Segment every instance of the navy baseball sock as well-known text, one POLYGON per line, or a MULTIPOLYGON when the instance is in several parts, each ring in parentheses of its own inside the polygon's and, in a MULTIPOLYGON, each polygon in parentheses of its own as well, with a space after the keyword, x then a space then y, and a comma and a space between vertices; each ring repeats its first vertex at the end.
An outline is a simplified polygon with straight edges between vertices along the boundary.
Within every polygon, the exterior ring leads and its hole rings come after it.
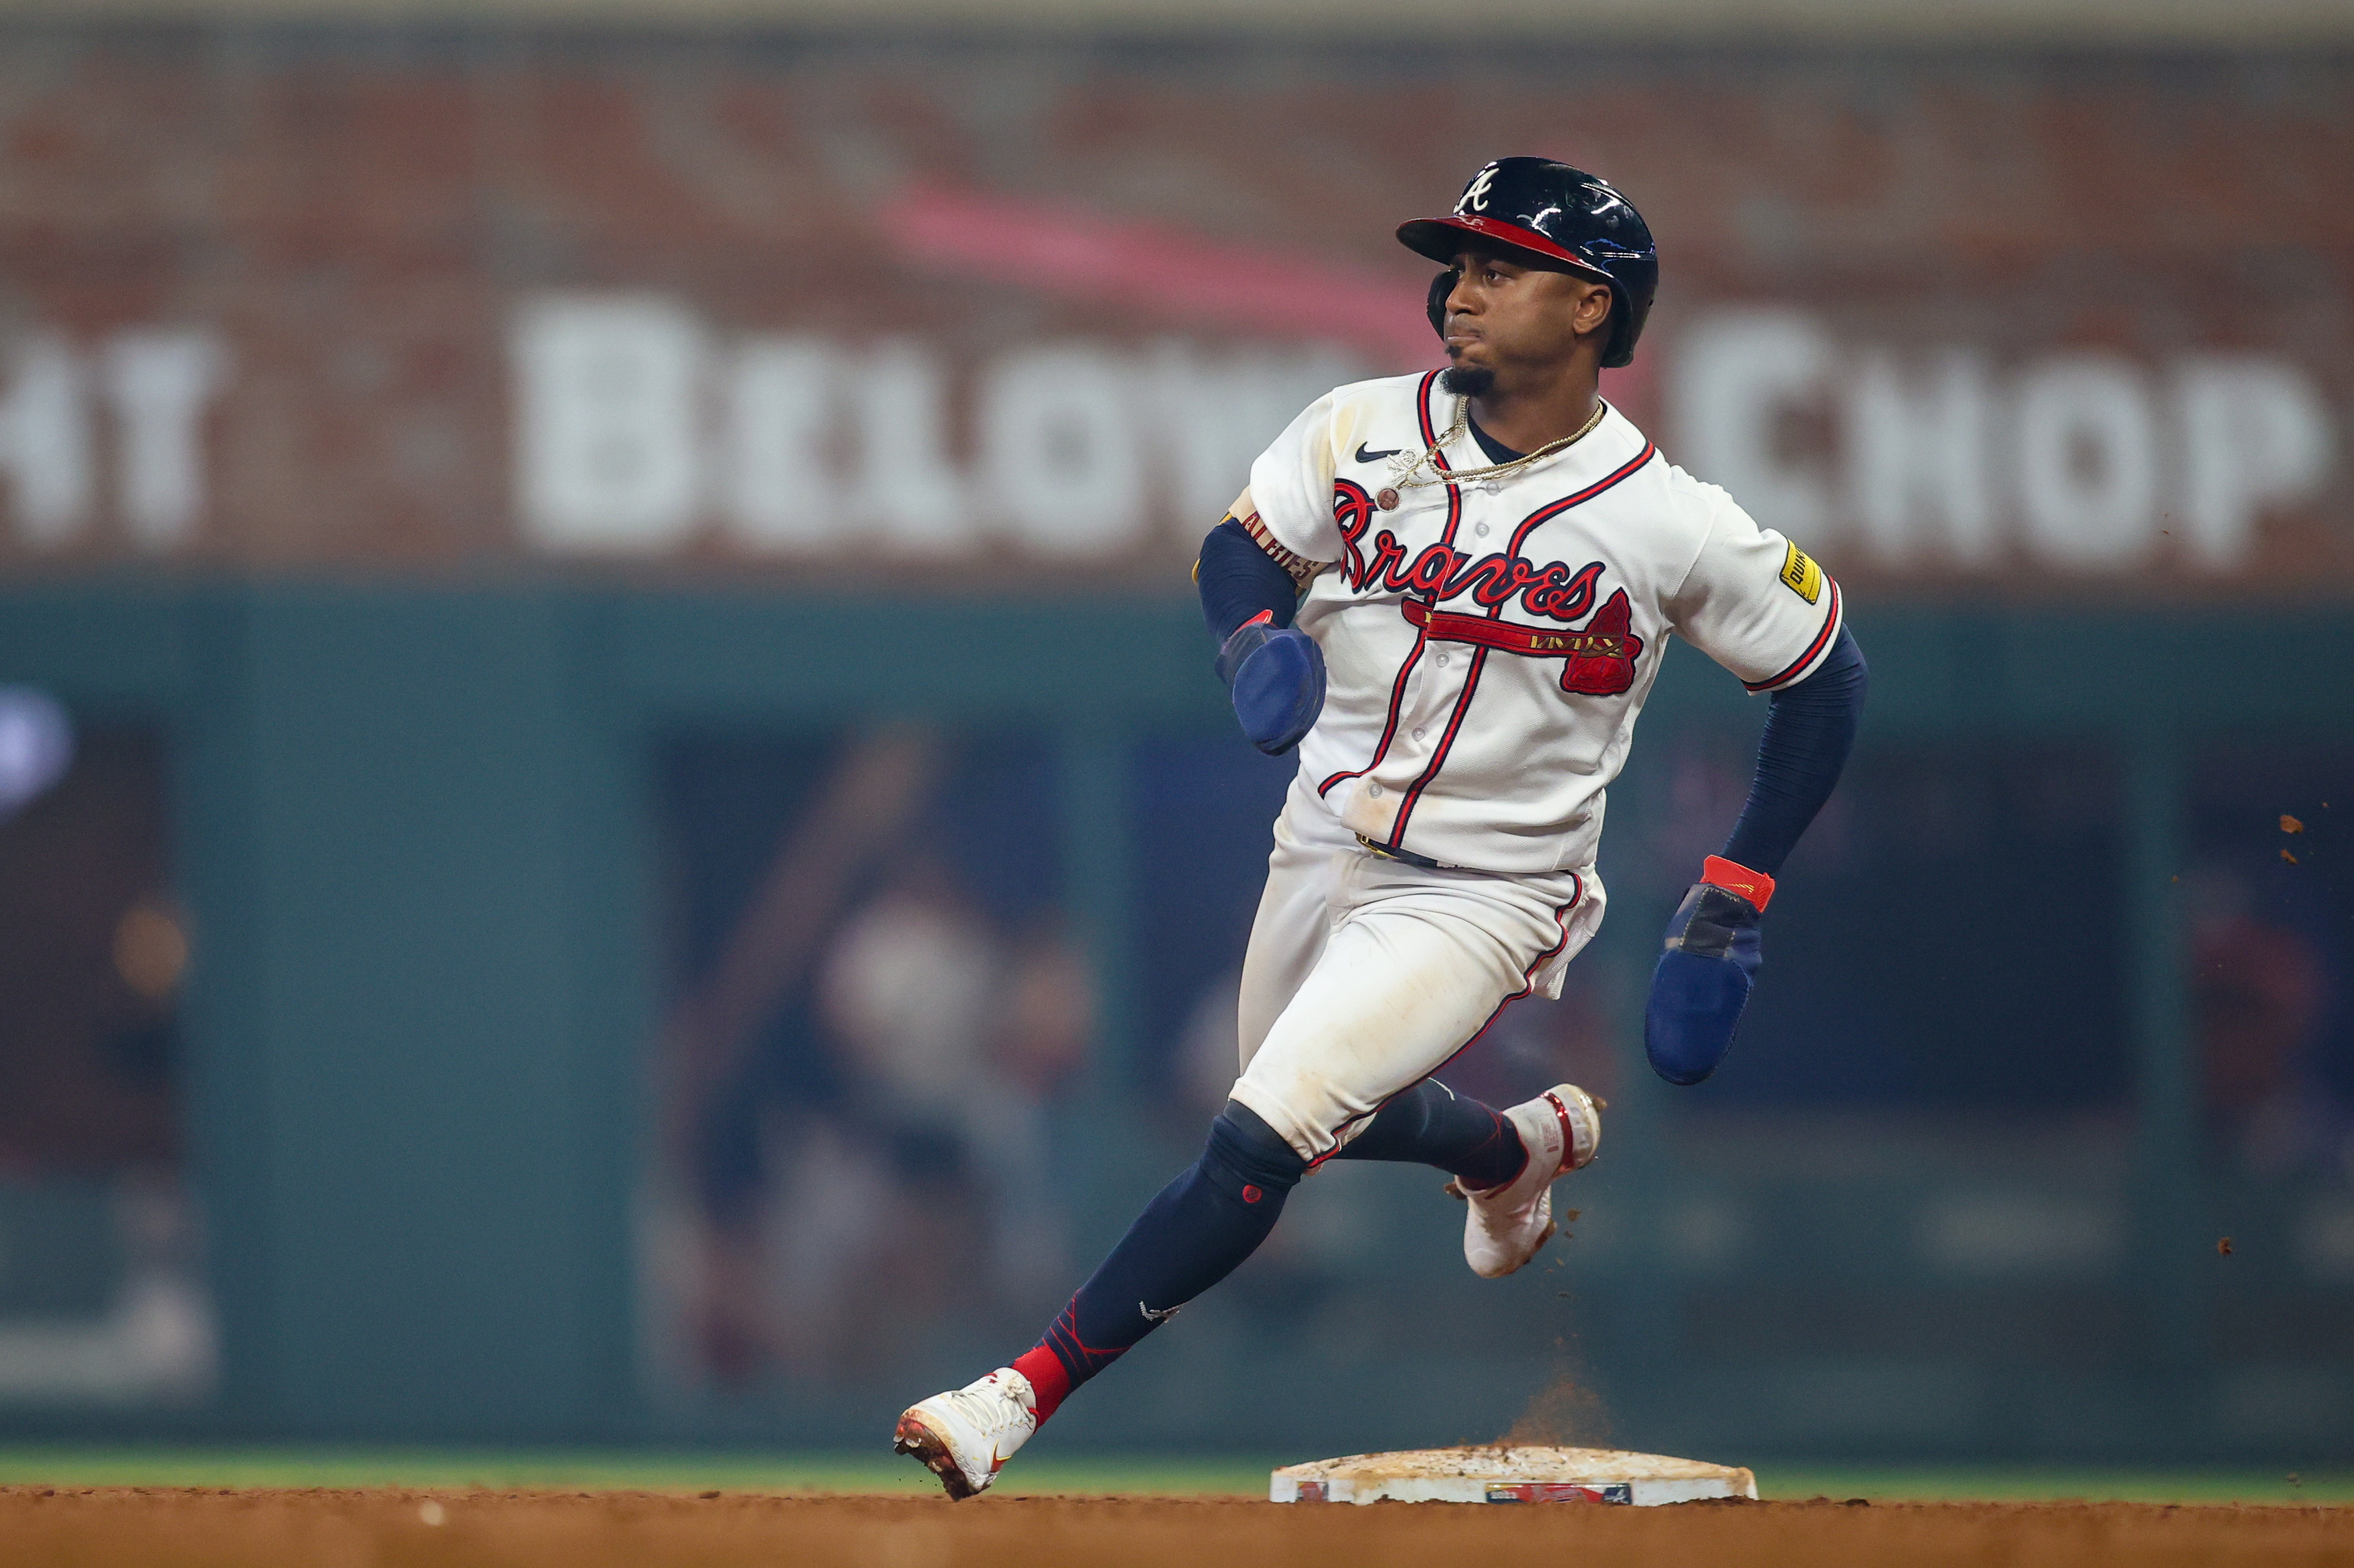
POLYGON ((1479 1101, 1458 1096, 1436 1080, 1426 1079, 1385 1103, 1362 1133, 1336 1152, 1332 1158, 1425 1163, 1448 1172, 1473 1188, 1489 1188, 1512 1180, 1523 1168, 1528 1155, 1516 1128, 1501 1114, 1479 1101))
POLYGON ((1159 1193, 1047 1330, 1040 1344, 1012 1363, 1032 1383, 1042 1423, 1066 1395, 1243 1262, 1270 1234, 1288 1192, 1305 1172, 1306 1161, 1250 1109, 1231 1101, 1214 1123, 1202 1158, 1159 1193))

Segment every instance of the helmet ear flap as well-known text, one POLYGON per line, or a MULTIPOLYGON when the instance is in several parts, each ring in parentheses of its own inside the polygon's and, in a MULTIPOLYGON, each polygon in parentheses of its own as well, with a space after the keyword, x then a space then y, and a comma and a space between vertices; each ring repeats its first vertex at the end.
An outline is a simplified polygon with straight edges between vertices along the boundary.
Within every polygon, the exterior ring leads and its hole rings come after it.
POLYGON ((1435 332, 1444 338, 1445 333, 1446 302, 1460 275, 1460 269, 1450 269, 1437 275, 1429 286, 1426 297, 1426 313, 1435 332))

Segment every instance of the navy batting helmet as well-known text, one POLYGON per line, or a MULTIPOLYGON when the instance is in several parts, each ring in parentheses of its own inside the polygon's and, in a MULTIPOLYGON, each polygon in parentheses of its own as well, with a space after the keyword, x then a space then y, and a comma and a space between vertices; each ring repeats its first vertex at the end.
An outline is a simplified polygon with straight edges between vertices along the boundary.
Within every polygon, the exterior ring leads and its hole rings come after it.
MULTIPOLYGON (((1479 237, 1609 283, 1614 291, 1611 334, 1601 364, 1607 368, 1628 365, 1656 291, 1658 267, 1655 243, 1643 218, 1607 181, 1560 162, 1518 155, 1490 162, 1470 179, 1449 217, 1407 221, 1396 235, 1410 249, 1451 267, 1468 235, 1479 237)), ((1452 285, 1452 270, 1432 283, 1430 307, 1434 326, 1443 333, 1444 301, 1452 285)))

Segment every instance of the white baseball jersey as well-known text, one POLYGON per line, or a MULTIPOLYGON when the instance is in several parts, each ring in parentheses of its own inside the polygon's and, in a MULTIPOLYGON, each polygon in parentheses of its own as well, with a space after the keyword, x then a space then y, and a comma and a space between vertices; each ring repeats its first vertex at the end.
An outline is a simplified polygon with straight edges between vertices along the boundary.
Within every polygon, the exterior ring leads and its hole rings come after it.
MULTIPOLYGON (((1327 702, 1299 751, 1302 779, 1355 833, 1453 866, 1523 874, 1590 866, 1603 824, 1606 788, 1620 769, 1670 631, 1681 635, 1760 693, 1804 679, 1829 652, 1842 620, 1839 588, 1796 546, 1756 524, 1723 492, 1677 469, 1616 408, 1567 450, 1497 480, 1395 490, 1396 455, 1422 452, 1454 423, 1458 402, 1432 373, 1345 385, 1315 402, 1257 460, 1236 514, 1286 551, 1328 566, 1310 579, 1295 623, 1320 643, 1329 670, 1327 702)), ((1441 454, 1451 471, 1490 466, 1468 432, 1441 454)))

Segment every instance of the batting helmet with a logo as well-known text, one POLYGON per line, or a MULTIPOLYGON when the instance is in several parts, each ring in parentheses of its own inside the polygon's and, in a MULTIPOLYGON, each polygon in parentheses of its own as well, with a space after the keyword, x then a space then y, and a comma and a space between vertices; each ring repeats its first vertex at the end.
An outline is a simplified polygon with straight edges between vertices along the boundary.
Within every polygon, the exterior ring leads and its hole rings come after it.
MULTIPOLYGON (((1469 181, 1451 215, 1409 221, 1396 230, 1400 241, 1419 254, 1451 267, 1469 237, 1475 236, 1609 283, 1614 291, 1610 335, 1601 364, 1609 368, 1628 364, 1657 291, 1658 263, 1655 243, 1642 216, 1606 181, 1561 162, 1517 155, 1490 162, 1469 181)), ((1429 299, 1433 325, 1443 333, 1444 301, 1453 275, 1451 271, 1434 282, 1429 299)))

